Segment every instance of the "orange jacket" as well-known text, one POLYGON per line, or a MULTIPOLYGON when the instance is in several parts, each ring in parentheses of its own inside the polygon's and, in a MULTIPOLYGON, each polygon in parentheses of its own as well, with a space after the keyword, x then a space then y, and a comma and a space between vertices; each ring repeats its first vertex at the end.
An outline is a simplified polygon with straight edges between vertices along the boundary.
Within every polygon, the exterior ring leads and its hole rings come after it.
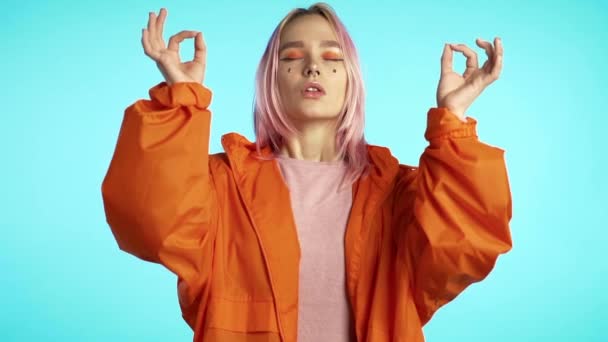
MULTIPOLYGON (((224 135, 221 140, 226 153, 208 154, 211 113, 208 109, 212 93, 198 83, 179 83, 169 86, 163 82, 150 89, 150 100, 139 100, 126 109, 115 152, 102 186, 102 192, 107 220, 120 249, 148 261, 162 264, 177 275, 179 300, 184 319, 194 331, 194 341, 216 342, 297 341, 299 247, 287 187, 282 181, 276 161, 254 159, 255 145, 236 133, 224 135)), ((465 123, 444 108, 431 108, 425 137, 430 142, 421 157, 419 167, 400 165, 387 148, 367 145, 373 167, 371 173, 353 184, 353 202, 345 238, 346 286, 358 340, 372 342, 400 341, 407 342, 423 341, 422 327, 440 307, 453 299, 469 285, 485 278, 494 266, 499 254, 510 251, 511 194, 502 150, 479 142, 476 133, 476 121, 469 117, 465 123)), ((263 149, 263 155, 270 155, 270 149, 263 149)))

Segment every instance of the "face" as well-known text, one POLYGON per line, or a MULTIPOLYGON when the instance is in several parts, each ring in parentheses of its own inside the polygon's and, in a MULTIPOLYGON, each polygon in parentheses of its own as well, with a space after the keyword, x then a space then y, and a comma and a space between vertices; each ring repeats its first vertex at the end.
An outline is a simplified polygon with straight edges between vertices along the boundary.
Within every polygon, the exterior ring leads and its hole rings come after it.
POLYGON ((280 41, 278 80, 280 96, 288 116, 295 121, 302 121, 336 119, 344 105, 347 83, 347 76, 344 61, 344 57, 336 35, 328 21, 320 15, 304 15, 293 20, 283 28, 280 41))

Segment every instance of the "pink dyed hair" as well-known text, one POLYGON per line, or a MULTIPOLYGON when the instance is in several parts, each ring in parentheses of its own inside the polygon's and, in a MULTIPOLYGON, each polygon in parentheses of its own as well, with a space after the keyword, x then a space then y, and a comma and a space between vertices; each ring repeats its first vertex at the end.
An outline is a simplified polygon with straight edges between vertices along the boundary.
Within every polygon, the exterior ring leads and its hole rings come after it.
POLYGON ((339 43, 342 48, 347 74, 347 86, 344 104, 338 119, 336 138, 336 144, 340 158, 344 159, 347 165, 347 170, 344 181, 349 184, 365 174, 369 165, 366 142, 364 136, 364 86, 356 48, 345 27, 331 7, 324 3, 316 3, 307 8, 297 8, 288 13, 281 21, 275 29, 270 38, 257 70, 255 86, 254 123, 258 155, 263 147, 269 145, 274 152, 280 149, 286 137, 297 133, 296 129, 292 126, 283 109, 279 96, 277 75, 279 59, 280 36, 285 26, 294 18, 304 15, 320 15, 328 21, 336 33, 339 43))

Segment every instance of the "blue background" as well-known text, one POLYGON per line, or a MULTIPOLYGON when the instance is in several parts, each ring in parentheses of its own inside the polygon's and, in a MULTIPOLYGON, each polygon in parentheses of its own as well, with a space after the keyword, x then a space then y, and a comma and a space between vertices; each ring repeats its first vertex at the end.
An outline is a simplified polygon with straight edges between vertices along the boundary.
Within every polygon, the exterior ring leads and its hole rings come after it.
MULTIPOLYGON (((235 130, 253 139, 251 108, 255 68, 275 24, 292 8, 312 4, 304 1, 233 1, 224 5, 208 1, 13 1, 3 2, 0 25, 2 84, 1 159, 0 337, 2 341, 50 340, 55 341, 190 341, 193 335, 179 313, 175 276, 158 265, 146 263, 119 250, 105 221, 100 186, 112 156, 124 109, 138 98, 147 98, 148 89, 163 80, 154 63, 143 54, 140 38, 150 11, 169 8, 164 39, 183 29, 203 30, 208 47, 208 66, 205 84, 214 91, 211 153, 220 151, 219 137, 224 133, 235 130)), ((426 143, 423 137, 428 109, 434 106, 443 44, 447 42, 472 45, 484 63, 485 55, 473 39, 502 37, 504 44, 504 67, 500 78, 480 96, 466 114, 477 119, 480 140, 505 149, 513 195, 513 251, 502 257, 488 279, 472 286, 449 305, 440 310, 424 330, 428 341, 608 341, 608 333, 601 326, 608 318, 606 234, 606 139, 608 1, 585 1, 572 6, 570 1, 511 1, 490 4, 486 1, 376 1, 371 2, 335 1, 330 2, 349 29, 360 52, 367 91, 366 136, 371 143, 390 147, 402 163, 415 164, 426 143)), ((192 58, 193 39, 182 43, 182 58, 192 58)), ((455 70, 464 71, 464 56, 455 57, 455 70)))

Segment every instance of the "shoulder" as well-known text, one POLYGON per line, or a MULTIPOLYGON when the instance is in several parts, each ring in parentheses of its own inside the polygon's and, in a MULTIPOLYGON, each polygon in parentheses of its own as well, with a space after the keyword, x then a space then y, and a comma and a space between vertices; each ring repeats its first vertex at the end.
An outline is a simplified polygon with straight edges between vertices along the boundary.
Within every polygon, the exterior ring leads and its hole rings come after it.
POLYGON ((209 161, 210 167, 214 168, 215 169, 230 168, 230 163, 229 163, 227 154, 224 152, 219 152, 221 153, 210 154, 209 157, 209 161))
POLYGON ((404 164, 399 164, 399 169, 398 173, 396 177, 396 187, 407 192, 414 191, 416 187, 419 169, 417 166, 413 166, 404 164))
POLYGON ((376 145, 367 144, 367 147, 370 159, 370 163, 374 165, 375 168, 386 171, 390 170, 394 174, 396 186, 404 186, 402 185, 412 186, 418 172, 418 166, 400 163, 398 159, 394 156, 388 147, 376 145))

